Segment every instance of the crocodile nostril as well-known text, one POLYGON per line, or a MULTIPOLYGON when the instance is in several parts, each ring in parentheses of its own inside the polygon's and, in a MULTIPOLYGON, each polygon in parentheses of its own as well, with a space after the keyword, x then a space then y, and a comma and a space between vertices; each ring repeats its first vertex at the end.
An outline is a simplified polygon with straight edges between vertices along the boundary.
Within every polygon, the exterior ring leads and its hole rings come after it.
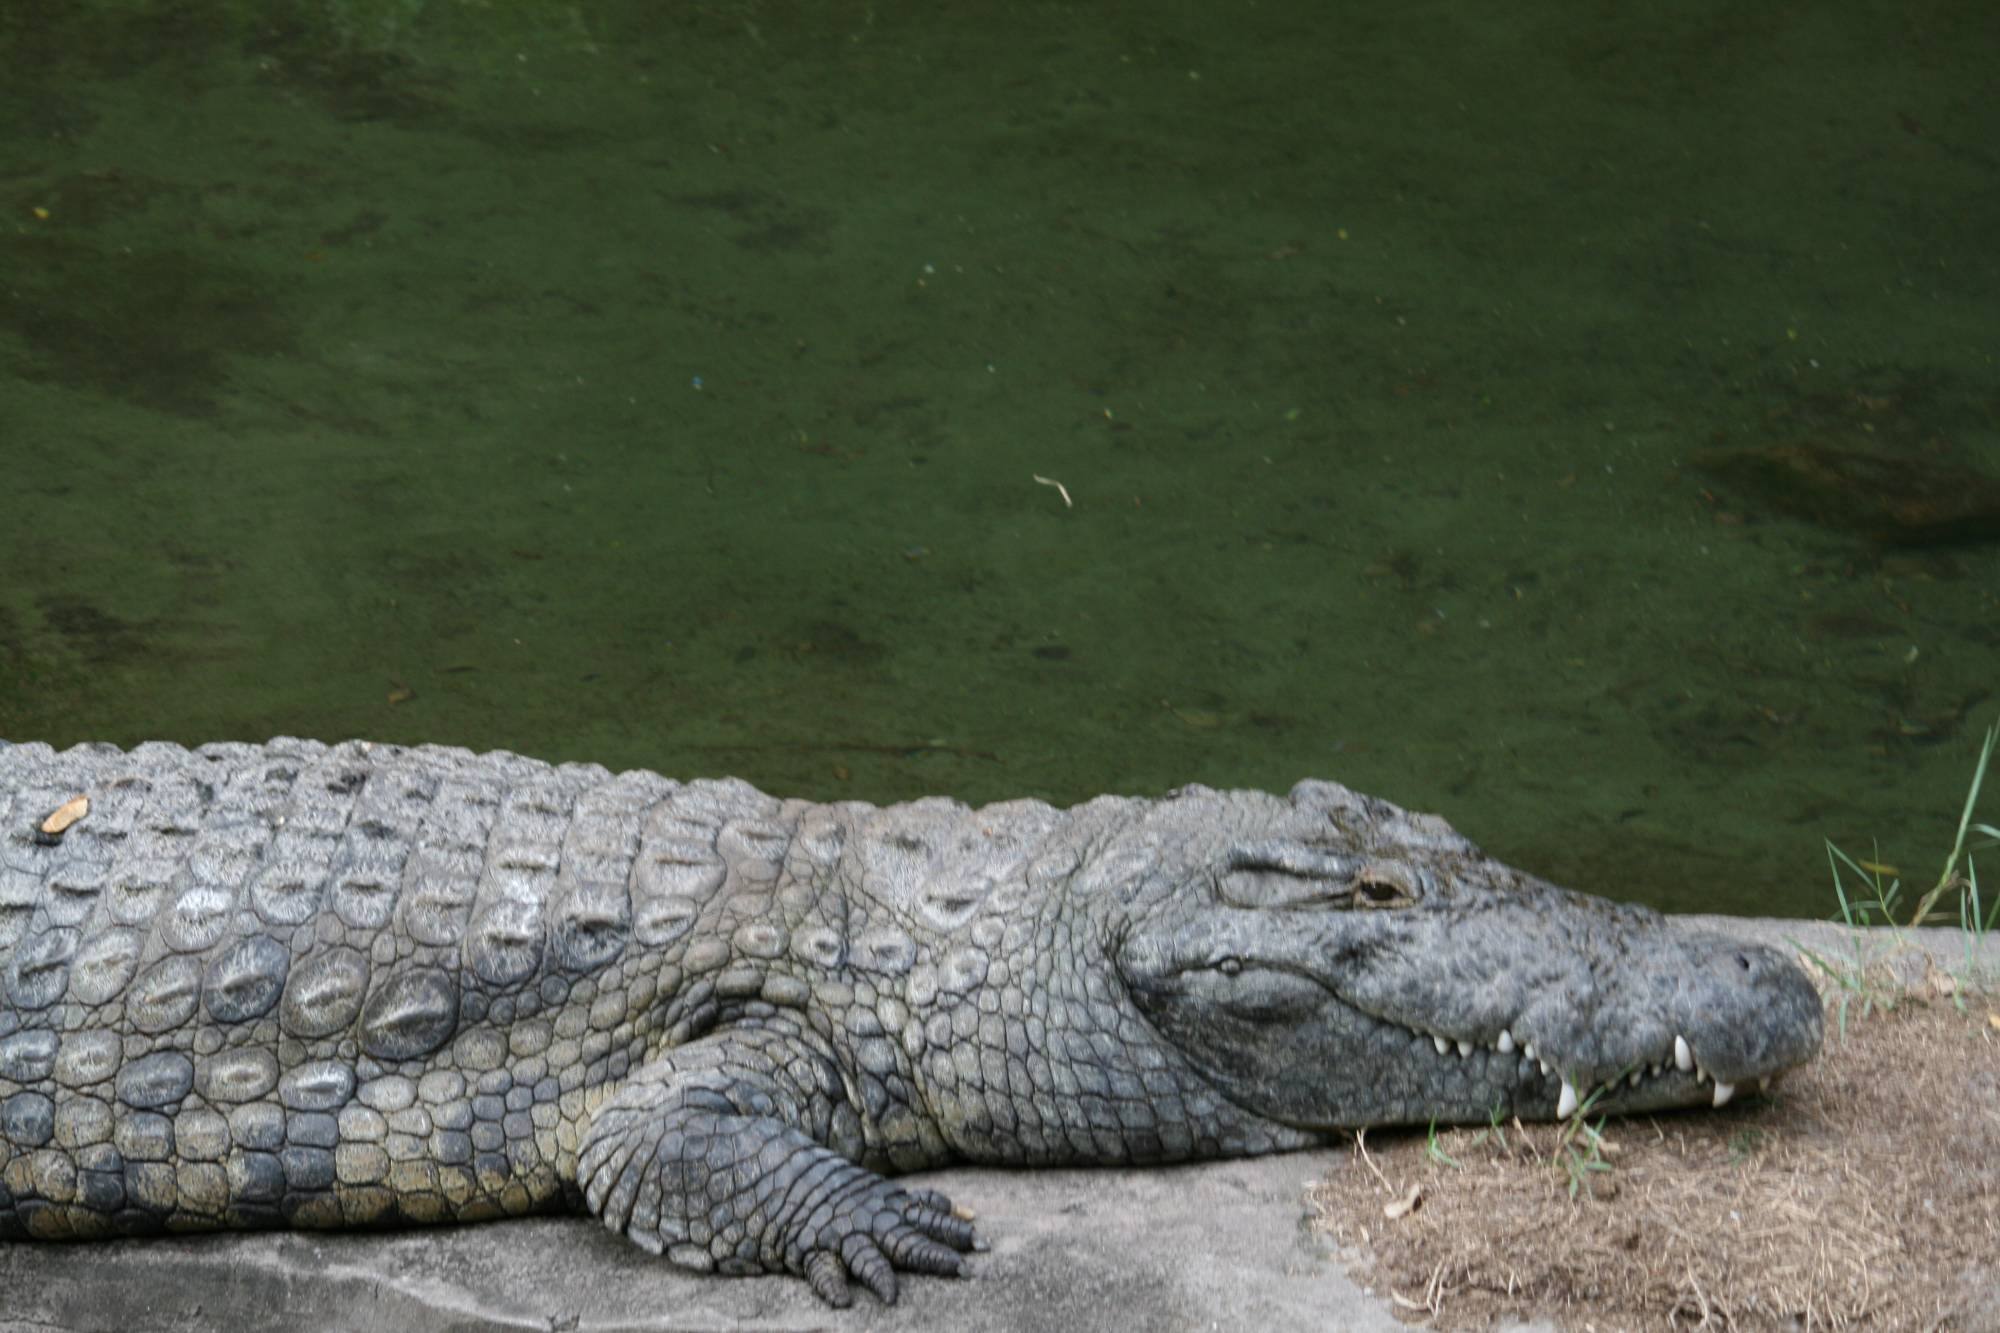
POLYGON ((1749 956, 1743 953, 1737 953, 1736 960, 1741 968, 1746 972, 1752 970, 1752 962, 1749 956))

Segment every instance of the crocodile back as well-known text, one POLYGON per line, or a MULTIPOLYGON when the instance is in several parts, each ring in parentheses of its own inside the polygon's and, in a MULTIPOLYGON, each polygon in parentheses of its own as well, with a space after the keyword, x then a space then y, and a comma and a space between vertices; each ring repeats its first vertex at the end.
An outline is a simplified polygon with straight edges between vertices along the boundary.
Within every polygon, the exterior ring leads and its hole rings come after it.
POLYGON ((280 740, 264 745, 50 747, 0 743, 0 1234, 91 1235, 187 1226, 330 1225, 488 1216, 543 1207, 558 1196, 593 1094, 642 1059, 659 1029, 656 989, 663 964, 724 877, 715 829, 730 816, 754 824, 780 805, 741 783, 678 784, 658 776, 449 749, 280 740))

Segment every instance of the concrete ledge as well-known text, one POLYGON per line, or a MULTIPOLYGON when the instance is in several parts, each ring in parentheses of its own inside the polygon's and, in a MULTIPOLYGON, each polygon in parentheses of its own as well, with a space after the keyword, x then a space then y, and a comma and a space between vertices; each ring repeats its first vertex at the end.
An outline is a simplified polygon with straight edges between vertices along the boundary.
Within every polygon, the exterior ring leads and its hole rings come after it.
POLYGON ((256 1233, 78 1245, 0 1245, 1 1323, 10 1328, 211 1330, 274 1327, 371 1330, 857 1329, 1072 1330, 1095 1328, 1329 1327, 1386 1333, 1397 1324, 1344 1276, 1338 1263, 1303 1224, 1302 1193, 1338 1156, 1330 1151, 1142 1172, 953 1170, 921 1177, 977 1211, 992 1252, 974 1257, 971 1277, 955 1281, 905 1276, 898 1306, 886 1311, 863 1291, 850 1311, 828 1311, 799 1280, 700 1278, 653 1259, 585 1218, 553 1218, 386 1234, 256 1233))

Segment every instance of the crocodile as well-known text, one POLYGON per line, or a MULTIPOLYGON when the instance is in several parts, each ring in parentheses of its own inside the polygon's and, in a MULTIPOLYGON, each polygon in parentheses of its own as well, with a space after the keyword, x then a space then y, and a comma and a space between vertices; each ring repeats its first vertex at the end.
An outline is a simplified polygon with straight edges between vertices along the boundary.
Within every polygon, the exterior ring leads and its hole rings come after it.
POLYGON ((1357 1127, 1533 1117, 1718 1105, 1811 1058, 1821 1040, 1821 1002, 1783 954, 1678 926, 1651 910, 1568 891, 1490 859, 1444 821, 1319 780, 1283 795, 1188 786, 1156 799, 1101 797, 1065 810, 1029 798, 975 808, 941 797, 888 806, 778 799, 737 780, 688 780, 462 749, 280 738, 264 744, 0 745, 0 1238, 70 1240, 209 1228, 381 1226, 584 1209, 646 1250, 702 1272, 796 1274, 830 1305, 851 1304, 856 1284, 893 1303, 901 1273, 958 1275, 983 1242, 951 1199, 893 1177, 942 1164, 1134 1165, 1298 1150, 1357 1127))

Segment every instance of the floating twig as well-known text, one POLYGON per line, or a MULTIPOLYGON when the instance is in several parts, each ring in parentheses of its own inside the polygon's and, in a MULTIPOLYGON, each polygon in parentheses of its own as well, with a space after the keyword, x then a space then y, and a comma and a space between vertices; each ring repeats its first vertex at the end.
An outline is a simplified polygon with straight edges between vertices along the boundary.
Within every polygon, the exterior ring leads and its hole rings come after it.
POLYGON ((682 748, 703 752, 790 752, 794 753, 849 752, 872 753, 906 757, 921 753, 934 753, 999 762, 999 755, 991 751, 954 745, 939 741, 924 741, 905 743, 879 743, 856 741, 833 741, 829 742, 779 742, 709 743, 688 745, 682 748))

